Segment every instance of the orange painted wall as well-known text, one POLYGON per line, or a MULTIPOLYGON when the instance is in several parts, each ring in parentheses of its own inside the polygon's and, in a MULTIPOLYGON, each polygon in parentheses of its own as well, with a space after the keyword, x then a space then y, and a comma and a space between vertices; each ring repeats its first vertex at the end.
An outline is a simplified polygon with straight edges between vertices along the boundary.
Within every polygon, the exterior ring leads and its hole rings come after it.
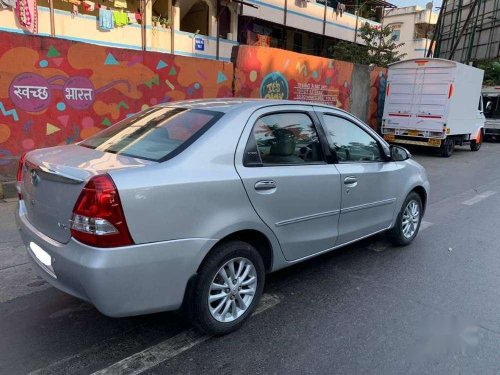
POLYGON ((59 39, 0 32, 0 174, 15 172, 17 158, 23 153, 32 149, 70 143, 81 140, 146 107, 175 100, 232 96, 233 67, 231 63, 158 53, 109 48, 59 39), (72 100, 71 89, 83 87, 85 91, 77 91, 81 98, 72 100))
POLYGON ((375 69, 370 74, 370 90, 352 86, 354 67, 351 63, 296 53, 279 49, 250 46, 239 46, 235 64, 159 53, 117 49, 59 39, 0 32, 0 140, 0 174, 15 174, 17 160, 22 153, 33 149, 77 142, 146 107, 175 100, 220 97, 240 97, 288 99, 327 103, 346 110, 350 109, 354 90, 366 97, 366 111, 363 115, 372 128, 377 128, 381 115, 385 90, 386 69, 375 69), (85 96, 71 98, 71 90, 84 87, 85 96))
POLYGON ((353 64, 346 62, 333 60, 315 56, 305 55, 280 49, 250 46, 239 46, 235 69, 235 97, 273 98, 280 99, 302 100, 314 102, 321 102, 334 105, 345 110, 349 110, 349 102, 353 64))

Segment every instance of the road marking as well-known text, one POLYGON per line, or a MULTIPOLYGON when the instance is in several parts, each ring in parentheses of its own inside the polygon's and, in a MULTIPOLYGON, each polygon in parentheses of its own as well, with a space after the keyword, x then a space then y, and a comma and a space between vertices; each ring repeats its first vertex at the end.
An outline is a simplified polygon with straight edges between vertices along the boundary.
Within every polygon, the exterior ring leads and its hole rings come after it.
POLYGON ((497 193, 494 191, 485 191, 485 192, 478 194, 474 197, 470 199, 463 202, 461 203, 465 205, 471 206, 493 195, 497 193))
MULTIPOLYGON (((211 337, 192 328, 162 342, 124 359, 106 368, 93 373, 92 375, 114 374, 127 375, 132 375, 139 374, 184 352, 205 341, 209 340, 211 337)), ((270 294, 264 294, 261 299, 260 304, 252 315, 256 315, 278 304, 280 300, 278 296, 270 294)))

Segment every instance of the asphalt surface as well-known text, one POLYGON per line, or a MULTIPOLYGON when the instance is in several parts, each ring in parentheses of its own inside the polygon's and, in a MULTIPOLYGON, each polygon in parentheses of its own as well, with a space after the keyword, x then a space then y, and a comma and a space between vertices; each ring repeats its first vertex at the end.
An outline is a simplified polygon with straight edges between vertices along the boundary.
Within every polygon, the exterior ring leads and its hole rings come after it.
POLYGON ((90 305, 56 290, 37 277, 24 252, 13 218, 15 201, 0 203, 0 374, 23 374, 31 372, 53 374, 88 374, 100 370, 107 372, 158 374, 245 374, 294 373, 343 374, 500 374, 500 197, 500 144, 486 143, 478 153, 472 153, 465 147, 459 148, 451 158, 445 159, 417 150, 413 157, 427 168, 432 190, 423 229, 413 244, 405 248, 390 247, 382 234, 268 276, 264 295, 270 302, 239 331, 225 337, 211 338, 201 335, 178 313, 164 313, 130 318, 114 319, 103 316, 90 305))

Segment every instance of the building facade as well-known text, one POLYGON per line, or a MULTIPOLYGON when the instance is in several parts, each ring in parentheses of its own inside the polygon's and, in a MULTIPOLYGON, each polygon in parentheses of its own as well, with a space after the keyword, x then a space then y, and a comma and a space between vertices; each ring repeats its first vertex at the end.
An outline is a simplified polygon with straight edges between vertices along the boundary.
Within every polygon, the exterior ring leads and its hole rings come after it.
POLYGON ((87 0, 26 0, 35 7, 30 14, 37 26, 27 27, 14 9, 8 6, 13 0, 0 0, 0 31, 26 33, 27 29, 32 33, 44 36, 49 36, 113 47, 161 52, 227 61, 231 59, 232 48, 239 43, 278 47, 308 54, 323 55, 340 40, 360 43, 356 30, 367 21, 371 26, 380 27, 377 11, 383 12, 384 0, 370 0, 378 5, 371 7, 364 4, 362 9, 358 0, 326 0, 302 0, 159 0, 155 2, 143 0, 105 0, 98 2, 87 0), (100 21, 113 16, 112 28, 100 21))
POLYGON ((465 63, 470 63, 476 61, 494 59, 500 58, 500 0, 444 0, 441 12, 441 16, 436 29, 436 46, 434 56, 453 60, 465 63))
POLYGON ((383 22, 384 26, 389 26, 393 29, 391 37, 396 43, 405 43, 400 48, 400 52, 406 54, 405 59, 412 59, 426 56, 428 51, 431 46, 431 40, 438 18, 438 14, 432 10, 432 6, 425 8, 417 6, 406 7, 386 10, 383 22))

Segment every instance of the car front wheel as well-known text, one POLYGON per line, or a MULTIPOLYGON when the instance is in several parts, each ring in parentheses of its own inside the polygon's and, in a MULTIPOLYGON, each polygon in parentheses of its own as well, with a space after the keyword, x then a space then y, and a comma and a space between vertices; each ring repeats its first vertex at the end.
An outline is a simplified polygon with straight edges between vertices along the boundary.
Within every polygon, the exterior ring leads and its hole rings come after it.
POLYGON ((417 235, 420 227, 423 212, 422 207, 422 201, 419 195, 415 192, 411 192, 407 197, 397 218, 396 224, 392 229, 388 231, 388 238, 394 245, 401 246, 405 246, 411 243, 417 235))
POLYGON ((198 276, 194 284, 189 308, 189 312, 194 324, 206 333, 216 335, 223 335, 238 329, 250 316, 259 302, 262 293, 265 280, 265 273, 263 261, 257 250, 248 243, 240 241, 233 241, 219 245, 212 250, 199 269, 198 276))

